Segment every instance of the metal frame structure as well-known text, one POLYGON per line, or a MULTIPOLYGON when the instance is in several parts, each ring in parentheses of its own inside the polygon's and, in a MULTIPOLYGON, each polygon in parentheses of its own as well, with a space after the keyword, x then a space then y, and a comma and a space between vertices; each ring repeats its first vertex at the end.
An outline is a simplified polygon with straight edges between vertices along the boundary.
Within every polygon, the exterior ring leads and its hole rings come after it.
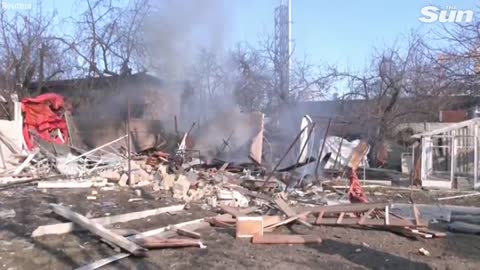
POLYGON ((287 96, 290 89, 290 77, 292 50, 292 41, 291 37, 292 33, 291 22, 291 0, 280 0, 280 5, 275 8, 274 17, 274 49, 277 54, 278 52, 278 60, 275 64, 276 74, 279 83, 278 87, 283 95, 287 96))
POLYGON ((458 186, 460 177, 467 180, 471 188, 480 188, 478 173, 479 161, 480 118, 474 118, 474 119, 452 124, 448 126, 431 131, 414 135, 413 138, 421 139, 421 171, 420 173, 422 185, 428 187, 453 188, 455 182, 458 186), (444 165, 448 165, 444 171, 438 170, 436 164, 440 164, 442 161, 444 165), (443 173, 444 178, 439 177, 439 173, 443 173))

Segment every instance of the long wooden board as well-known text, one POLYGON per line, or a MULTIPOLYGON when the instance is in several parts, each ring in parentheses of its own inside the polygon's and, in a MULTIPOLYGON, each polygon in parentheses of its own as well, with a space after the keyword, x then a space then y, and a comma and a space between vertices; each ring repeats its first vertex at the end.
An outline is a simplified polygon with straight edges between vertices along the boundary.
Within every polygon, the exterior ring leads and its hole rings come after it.
MULTIPOLYGON (((185 205, 181 204, 182 205, 176 205, 165 207, 147 210, 128 213, 117 215, 91 219, 93 221, 97 223, 105 226, 110 224, 128 222, 134 220, 145 218, 151 216, 158 215, 163 213, 174 212, 183 210, 185 205)), ((58 223, 56 224, 39 226, 34 232, 33 230, 32 237, 39 237, 45 235, 50 235, 55 234, 55 235, 68 233, 82 228, 76 225, 72 222, 68 223, 58 223)))
MULTIPOLYGON (((135 240, 153 236, 165 238, 175 237, 178 234, 175 232, 170 230, 171 226, 166 226, 164 227, 155 229, 138 234, 127 238, 130 240, 136 241, 135 240)), ((110 257, 99 260, 84 266, 78 268, 75 270, 94 270, 99 268, 112 262, 114 262, 123 258, 130 256, 130 254, 126 253, 120 253, 110 257)), ((173 225, 177 228, 187 228, 190 230, 195 230, 207 227, 211 225, 203 218, 193 220, 173 225)), ((227 216, 226 215, 222 215, 217 217, 227 216)))
POLYGON ((97 235, 113 243, 126 250, 130 253, 136 256, 145 256, 147 251, 148 250, 142 247, 122 236, 114 233, 110 231, 101 225, 89 219, 84 216, 77 213, 64 206, 59 205, 55 204, 50 204, 50 208, 57 214, 72 221, 78 225, 83 227, 92 233, 97 235))
MULTIPOLYGON (((281 211, 282 211, 290 218, 296 217, 298 215, 297 214, 284 200, 280 198, 276 198, 274 201, 277 205, 281 211)), ((295 220, 300 223, 310 228, 314 227, 311 224, 301 218, 303 218, 307 215, 301 215, 301 216, 294 219, 295 220)))
POLYGON ((313 212, 311 213, 318 213, 322 212, 325 214, 331 213, 352 212, 363 212, 368 211, 373 208, 374 209, 385 209, 385 207, 390 205, 390 203, 353 203, 351 204, 345 204, 325 206, 321 206, 312 208, 305 208, 302 210, 309 210, 313 212))
POLYGON ((261 236, 256 234, 252 239, 252 244, 308 244, 321 243, 322 239, 316 235, 309 235, 277 234, 266 234, 261 236))

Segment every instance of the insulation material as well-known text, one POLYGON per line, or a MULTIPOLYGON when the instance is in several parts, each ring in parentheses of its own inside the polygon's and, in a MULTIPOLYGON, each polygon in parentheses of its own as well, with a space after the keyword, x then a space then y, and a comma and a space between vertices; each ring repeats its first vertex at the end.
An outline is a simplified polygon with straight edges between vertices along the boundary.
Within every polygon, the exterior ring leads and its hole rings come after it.
MULTIPOLYGON (((334 168, 333 167, 335 163, 335 159, 337 159, 337 166, 348 166, 357 150, 361 145, 363 141, 359 140, 349 141, 344 138, 342 143, 342 137, 328 136, 326 141, 322 155, 322 159, 329 153, 331 153, 330 157, 325 166, 326 169, 334 168), (341 143, 341 149, 339 148, 341 143)), ((364 166, 368 167, 368 160, 367 156, 370 149, 367 149, 360 162, 360 166, 364 166)))

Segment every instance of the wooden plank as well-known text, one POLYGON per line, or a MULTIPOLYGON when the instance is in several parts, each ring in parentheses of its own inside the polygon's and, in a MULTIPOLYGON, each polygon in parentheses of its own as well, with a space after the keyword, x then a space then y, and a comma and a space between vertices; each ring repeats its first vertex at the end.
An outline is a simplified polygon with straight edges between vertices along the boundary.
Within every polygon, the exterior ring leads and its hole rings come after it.
POLYGON ((433 235, 429 234, 422 233, 415 229, 411 229, 403 227, 388 227, 388 230, 398 233, 410 238, 416 238, 414 239, 424 238, 428 239, 429 238, 433 238, 433 235))
MULTIPOLYGON (((345 218, 343 219, 341 224, 337 224, 337 222, 338 218, 323 218, 320 222, 316 222, 315 224, 320 225, 354 225, 375 226, 385 226, 385 221, 382 219, 367 219, 362 223, 364 224, 358 224, 359 220, 356 218, 345 218)), ((388 226, 396 227, 401 226, 399 227, 408 226, 414 226, 416 225, 412 222, 408 220, 392 220, 388 226)))
POLYGON ((413 234, 417 235, 422 238, 429 239, 429 238, 433 238, 433 235, 431 234, 422 232, 416 229, 407 229, 405 230, 410 230, 413 234))
POLYGON ((274 201, 282 212, 284 212, 288 217, 295 216, 298 214, 281 198, 276 198, 274 201))
MULTIPOLYGON (((169 230, 170 226, 166 226, 160 228, 151 230, 137 234, 133 236, 128 237, 128 239, 133 240, 144 238, 148 237, 155 236, 166 238, 169 237, 173 237, 177 235, 177 233, 169 230)), ((197 219, 181 223, 174 225, 175 227, 180 228, 187 228, 190 230, 195 230, 203 228, 210 227, 210 223, 206 222, 206 218, 199 218, 201 219, 197 219)))
MULTIPOLYGON (((93 186, 94 186, 95 182, 93 181, 65 181, 62 180, 58 181, 42 181, 38 182, 37 187, 41 189, 46 188, 89 188, 93 186)), ((106 185, 106 181, 103 185, 104 186, 106 185)))
POLYGON ((418 209, 415 204, 412 204, 412 208, 414 216, 415 222, 416 225, 418 226, 422 225, 420 223, 420 214, 418 210, 418 209))
POLYGON ((288 218, 283 221, 280 222, 267 227, 264 228, 266 229, 271 229, 279 226, 284 225, 304 217, 310 214, 310 211, 307 211, 288 218))
POLYGON ((345 214, 345 212, 341 212, 336 222, 336 224, 341 224, 342 221, 345 214))
POLYGON ((371 208, 373 209, 368 210, 360 219, 358 222, 359 225, 363 225, 366 219, 370 217, 370 216, 373 212, 374 210, 375 212, 375 208, 371 208))
POLYGON ((321 211, 318 215, 316 222, 317 225, 319 222, 321 222, 321 221, 323 217, 325 212, 323 211, 321 211))
POLYGON ((148 249, 157 248, 167 248, 190 247, 204 247, 204 245, 199 240, 185 239, 165 239, 157 237, 149 237, 145 238, 136 240, 136 244, 137 243, 145 248, 150 248, 148 249))
POLYGON ((388 205, 386 206, 385 207, 385 225, 389 225, 390 223, 389 207, 388 205))
MULTIPOLYGON (((147 210, 134 212, 123 214, 98 218, 90 219, 93 221, 102 225, 107 225, 117 223, 121 223, 144 218, 151 216, 162 214, 162 213, 175 212, 183 210, 185 205, 181 204, 182 205, 176 205, 165 207, 147 210)), ((75 230, 82 229, 81 227, 77 226, 72 222, 67 223, 61 223, 49 225, 40 226, 32 233, 32 237, 37 237, 45 235, 56 234, 63 234, 71 232, 75 230)))
POLYGON ((112 229, 109 231, 111 231, 116 234, 124 236, 128 236, 137 234, 140 233, 136 230, 132 229, 112 229))
POLYGON ((277 216, 263 216, 263 224, 264 228, 280 222, 284 220, 281 216, 275 215, 277 216))
POLYGON ((102 226, 102 225, 90 220, 84 216, 74 212, 68 208, 60 205, 54 204, 50 204, 50 208, 57 214, 72 221, 77 224, 83 227, 89 231, 111 242, 128 251, 132 254, 136 256, 145 256, 147 251, 147 250, 130 241, 126 238, 122 236, 113 233, 107 229, 102 226))
POLYGON ((230 163, 226 162, 220 167, 219 172, 225 171, 226 167, 227 168, 229 164, 230 163))
POLYGON ((17 175, 21 172, 28 166, 33 159, 37 153, 38 152, 34 152, 30 153, 21 165, 17 167, 13 173, 13 175, 17 175))
MULTIPOLYGON (((144 232, 127 238, 127 239, 132 240, 142 239, 147 237, 154 236, 165 238, 173 237, 177 234, 169 230, 170 226, 159 228, 144 232)), ((114 262, 123 258, 130 256, 130 253, 120 253, 107 258, 102 259, 81 267, 75 270, 94 270, 99 268, 112 262, 114 262)), ((173 225, 178 228, 187 228, 190 230, 195 230, 211 226, 205 220, 205 218, 201 218, 199 219, 193 220, 173 225)))
POLYGON ((425 228, 418 228, 417 230, 421 232, 433 235, 435 237, 442 238, 447 236, 448 235, 444 232, 441 232, 432 230, 425 228))
MULTIPOLYGON (((297 213, 281 198, 279 197, 274 200, 274 201, 282 212, 283 212, 289 217, 293 217, 297 215, 297 213)), ((296 220, 300 223, 310 228, 314 227, 313 226, 305 220, 297 218, 296 220)))
POLYGON ((376 209, 381 209, 383 210, 387 205, 388 207, 389 203, 353 203, 351 204, 345 204, 337 205, 323 206, 312 208, 308 208, 308 210, 311 210, 313 214, 314 213, 319 213, 323 211, 325 214, 330 213, 352 212, 364 212, 369 210, 373 208, 376 209))
POLYGON ((205 218, 205 222, 206 221, 211 224, 210 225, 218 227, 233 228, 234 228, 234 224, 232 223, 228 223, 214 217, 209 217, 211 218, 205 218))
POLYGON ((262 236, 256 235, 252 238, 252 243, 255 244, 318 244, 322 242, 321 238, 317 235, 296 235, 288 234, 290 235, 278 234, 267 234, 262 236))
POLYGON ((172 227, 173 230, 180 235, 190 237, 195 239, 199 239, 201 238, 201 234, 187 229, 182 228, 172 227))

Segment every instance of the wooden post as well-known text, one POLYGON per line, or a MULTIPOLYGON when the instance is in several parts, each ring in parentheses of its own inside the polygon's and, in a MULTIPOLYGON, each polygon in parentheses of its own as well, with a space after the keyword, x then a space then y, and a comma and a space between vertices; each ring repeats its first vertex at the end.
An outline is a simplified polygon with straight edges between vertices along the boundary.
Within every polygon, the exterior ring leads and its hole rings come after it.
POLYGON ((452 144, 451 151, 451 165, 450 184, 450 188, 452 188, 452 184, 454 180, 455 175, 456 159, 456 153, 457 155, 456 146, 456 134, 455 130, 452 130, 451 133, 452 137, 452 141, 451 146, 452 144))
POLYGON ((133 180, 131 177, 131 132, 130 127, 131 107, 130 98, 131 97, 127 96, 127 119, 126 123, 127 141, 127 152, 128 172, 128 179, 129 185, 134 185, 133 180))

